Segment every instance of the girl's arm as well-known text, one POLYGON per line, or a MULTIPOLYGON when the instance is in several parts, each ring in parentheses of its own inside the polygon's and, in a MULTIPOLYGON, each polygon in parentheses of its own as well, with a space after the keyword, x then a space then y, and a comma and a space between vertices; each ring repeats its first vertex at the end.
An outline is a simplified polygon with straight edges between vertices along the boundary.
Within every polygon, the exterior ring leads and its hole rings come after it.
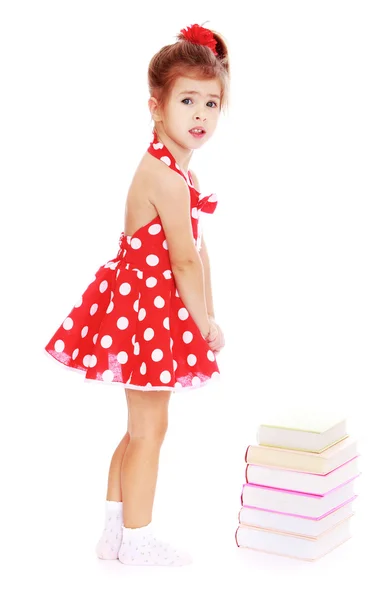
POLYGON ((208 316, 215 319, 215 313, 213 304, 213 300, 211 283, 211 279, 210 262, 203 234, 202 233, 201 242, 201 247, 199 253, 202 261, 204 274, 205 293, 208 316))
MULTIPOLYGON (((204 274, 205 294, 206 298, 207 310, 209 317, 215 319, 215 313, 213 303, 211 281, 210 262, 204 238, 202 233, 201 242, 201 247, 199 253, 202 261, 204 274)), ((200 191, 199 181, 196 175, 193 170, 190 170, 191 175, 194 186, 197 191, 200 191)))
POLYGON ((210 322, 207 310, 204 278, 202 261, 194 242, 190 213, 190 199, 188 187, 184 179, 164 165, 163 176, 154 179, 150 201, 154 204, 160 217, 167 242, 171 267, 179 294, 189 312, 202 334, 206 339, 210 331, 210 322))

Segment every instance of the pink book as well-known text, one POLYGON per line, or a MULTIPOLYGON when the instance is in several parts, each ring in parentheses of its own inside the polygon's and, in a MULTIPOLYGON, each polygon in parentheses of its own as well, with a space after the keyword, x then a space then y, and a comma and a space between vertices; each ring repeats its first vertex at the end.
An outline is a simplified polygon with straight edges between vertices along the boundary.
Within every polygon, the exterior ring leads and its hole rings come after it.
POLYGON ((241 505, 264 510, 279 512, 286 514, 297 515, 304 517, 319 517, 342 505, 352 499, 357 497, 354 490, 354 483, 359 474, 347 482, 331 490, 323 495, 317 495, 308 493, 292 491, 247 483, 243 484, 241 495, 241 505))
POLYGON ((326 474, 309 473, 300 471, 296 471, 262 465, 246 464, 245 477, 247 483, 256 484, 275 488, 321 495, 325 494, 331 490, 360 474, 358 462, 359 454, 348 461, 326 474))

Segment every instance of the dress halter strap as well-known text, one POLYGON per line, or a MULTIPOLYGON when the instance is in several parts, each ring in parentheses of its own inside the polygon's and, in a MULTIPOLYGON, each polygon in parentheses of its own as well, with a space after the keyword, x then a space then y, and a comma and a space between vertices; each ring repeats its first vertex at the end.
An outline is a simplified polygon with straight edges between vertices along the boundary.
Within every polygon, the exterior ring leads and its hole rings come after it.
POLYGON ((189 170, 187 174, 185 174, 176 161, 175 158, 169 150, 165 145, 165 144, 159 141, 156 130, 153 130, 153 138, 149 145, 148 152, 152 155, 161 160, 168 166, 173 170, 182 175, 186 182, 193 187, 189 170))
POLYGON ((173 170, 183 177, 190 188, 191 194, 195 199, 197 209, 203 212, 212 214, 214 212, 218 202, 216 194, 212 193, 207 195, 202 193, 195 189, 192 179, 190 171, 185 174, 176 161, 175 158, 163 142, 159 141, 155 128, 152 135, 152 139, 147 150, 152 155, 162 161, 173 170))

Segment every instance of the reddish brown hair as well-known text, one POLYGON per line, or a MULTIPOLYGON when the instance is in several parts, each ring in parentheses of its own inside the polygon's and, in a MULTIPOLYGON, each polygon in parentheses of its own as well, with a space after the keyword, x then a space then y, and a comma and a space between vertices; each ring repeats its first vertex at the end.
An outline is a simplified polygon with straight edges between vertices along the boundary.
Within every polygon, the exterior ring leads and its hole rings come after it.
POLYGON ((177 42, 163 47, 153 56, 149 64, 148 77, 149 93, 156 98, 160 109, 165 106, 177 78, 181 76, 199 79, 219 79, 221 86, 221 97, 220 108, 224 110, 228 106, 230 74, 230 67, 226 40, 217 32, 211 30, 216 41, 217 57, 209 47, 191 42, 185 38, 181 32, 176 35, 177 42))

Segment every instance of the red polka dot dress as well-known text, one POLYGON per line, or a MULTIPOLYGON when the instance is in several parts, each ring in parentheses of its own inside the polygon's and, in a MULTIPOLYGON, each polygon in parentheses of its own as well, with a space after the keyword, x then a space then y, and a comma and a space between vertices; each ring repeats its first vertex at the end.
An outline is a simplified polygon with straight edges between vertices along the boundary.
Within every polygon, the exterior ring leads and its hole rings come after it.
MULTIPOLYGON (((179 295, 171 268, 167 243, 159 215, 130 236, 121 232, 117 256, 98 268, 93 280, 45 347, 46 352, 58 361, 71 368, 83 371, 86 379, 110 383, 119 383, 130 389, 184 391, 196 388, 219 378, 220 374, 215 355, 202 335, 179 295)), ((189 187, 191 204, 190 214, 195 245, 199 249, 200 236, 200 212, 213 213, 217 205, 216 194, 203 195, 194 188, 190 172, 184 174, 165 145, 159 141, 155 131, 147 151, 185 179, 189 187)))

